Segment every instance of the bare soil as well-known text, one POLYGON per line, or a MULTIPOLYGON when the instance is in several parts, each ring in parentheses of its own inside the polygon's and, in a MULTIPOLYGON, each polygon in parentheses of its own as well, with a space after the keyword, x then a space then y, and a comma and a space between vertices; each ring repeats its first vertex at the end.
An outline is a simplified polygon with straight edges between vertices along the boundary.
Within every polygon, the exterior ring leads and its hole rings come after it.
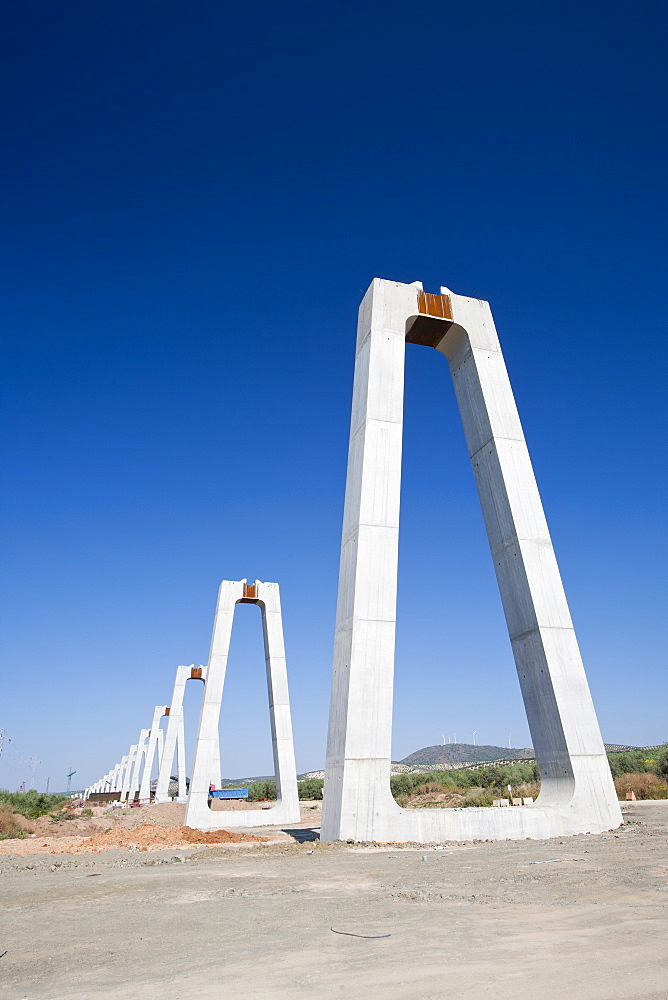
MULTIPOLYGON (((256 840, 264 841, 269 838, 236 831, 200 831, 184 826, 185 804, 167 803, 148 807, 110 810, 100 808, 92 818, 59 819, 43 816, 36 820, 27 820, 17 815, 18 826, 35 831, 24 839, 9 839, 0 841, 0 855, 25 856, 36 853, 60 854, 100 852, 115 848, 149 851, 187 847, 193 844, 240 843, 256 840)), ((309 802, 301 803, 302 825, 312 825, 313 814, 317 813, 319 825, 320 806, 309 802)), ((274 829, 271 840, 290 840, 288 836, 274 829)))
POLYGON ((465 796, 460 794, 449 792, 429 792, 412 796, 407 803, 408 806, 414 808, 434 808, 438 807, 447 808, 455 808, 462 805, 465 801, 465 796))
POLYGON ((235 831, 202 831, 183 826, 176 827, 160 826, 145 823, 130 829, 120 827, 103 830, 95 829, 90 836, 75 836, 41 837, 22 840, 8 840, 0 843, 0 854, 13 854, 17 856, 27 856, 35 853, 58 854, 82 854, 103 852, 116 848, 145 851, 153 851, 188 847, 194 844, 208 845, 223 843, 265 842, 268 838, 235 831))
POLYGON ((0 998, 11 1000, 196 1000, 321 1000, 665 1000, 668 996, 668 801, 624 805, 627 825, 609 834, 537 841, 455 844, 433 846, 319 844, 313 809, 295 828, 248 830, 272 839, 148 853, 120 849, 74 855, 4 855, 0 860, 2 917, 0 998))

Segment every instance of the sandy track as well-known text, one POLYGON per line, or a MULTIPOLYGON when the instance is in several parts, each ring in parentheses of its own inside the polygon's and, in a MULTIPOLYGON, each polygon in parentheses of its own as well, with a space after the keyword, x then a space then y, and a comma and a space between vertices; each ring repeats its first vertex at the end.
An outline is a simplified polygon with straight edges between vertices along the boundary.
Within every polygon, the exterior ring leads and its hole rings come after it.
POLYGON ((46 856, 2 860, 3 950, 0 996, 13 1000, 154 1000, 165 995, 176 1000, 314 1000, 577 1000, 665 1000, 668 995, 668 802, 642 802, 624 811, 632 823, 612 834, 552 840, 470 844, 434 849, 369 848, 315 843, 227 845, 181 853, 186 863, 170 864, 171 857, 118 851, 54 860, 46 856), (333 934, 331 927, 355 934, 390 935, 371 939, 333 934))

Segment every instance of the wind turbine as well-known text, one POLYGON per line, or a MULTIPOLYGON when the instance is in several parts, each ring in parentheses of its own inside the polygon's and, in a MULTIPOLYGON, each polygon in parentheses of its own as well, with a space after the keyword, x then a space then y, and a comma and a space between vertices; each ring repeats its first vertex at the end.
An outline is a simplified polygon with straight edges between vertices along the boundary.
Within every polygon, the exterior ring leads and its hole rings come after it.
POLYGON ((442 734, 443 745, 447 744, 446 743, 446 739, 444 734, 442 734))
POLYGON ((477 731, 474 731, 472 735, 473 743, 474 747, 476 745, 476 741, 475 736, 476 738, 477 731))
POLYGON ((67 793, 65 794, 69 795, 70 793, 71 779, 74 774, 76 774, 76 770, 72 770, 68 773, 67 778, 67 793))

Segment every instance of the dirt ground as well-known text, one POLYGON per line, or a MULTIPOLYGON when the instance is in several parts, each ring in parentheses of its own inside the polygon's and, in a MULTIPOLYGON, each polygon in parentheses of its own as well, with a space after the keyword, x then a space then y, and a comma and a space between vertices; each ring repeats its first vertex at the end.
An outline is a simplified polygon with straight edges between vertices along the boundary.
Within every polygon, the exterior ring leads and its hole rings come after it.
MULTIPOLYGON (((17 825, 34 832, 24 839, 9 839, 0 841, 0 855, 26 856, 32 854, 80 854, 102 852, 115 848, 124 848, 146 851, 187 848, 195 844, 210 844, 222 842, 239 842, 258 839, 258 836, 239 831, 197 831, 184 826, 185 804, 168 803, 142 808, 115 809, 95 808, 93 817, 82 817, 79 810, 74 811, 73 817, 66 820, 43 816, 36 820, 26 820, 20 816, 16 817, 17 825)), ((321 803, 300 802, 301 821, 294 829, 312 826, 314 821, 319 826, 321 803)), ((293 836, 274 828, 270 840, 292 841, 293 836)))
POLYGON ((301 1000, 317 998, 356 1000, 666 1000, 668 996, 668 802, 637 802, 624 808, 627 825, 611 834, 549 840, 401 848, 318 843, 314 810, 295 830, 248 830, 271 836, 274 842, 231 844, 168 852, 115 851, 80 855, 6 854, 0 857, 3 917, 0 944, 0 998, 11 1000, 196 1000, 301 1000))

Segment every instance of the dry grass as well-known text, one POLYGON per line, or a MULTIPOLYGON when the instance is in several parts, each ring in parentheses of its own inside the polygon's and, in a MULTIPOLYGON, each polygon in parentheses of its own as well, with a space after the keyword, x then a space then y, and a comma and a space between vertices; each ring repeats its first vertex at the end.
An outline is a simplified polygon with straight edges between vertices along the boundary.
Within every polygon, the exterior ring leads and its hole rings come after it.
POLYGON ((540 782, 536 781, 537 782, 526 782, 512 787, 512 795, 516 797, 523 797, 521 798, 531 797, 536 800, 540 791, 540 782))
POLYGON ((24 839, 31 831, 20 826, 14 813, 5 806, 0 806, 0 840, 11 839, 24 839))
POLYGON ((529 797, 537 798, 540 790, 540 782, 525 782, 512 787, 511 793, 493 786, 489 788, 477 787, 456 787, 428 781, 416 787, 411 793, 397 796, 396 800, 403 808, 451 808, 484 807, 492 806, 493 800, 501 795, 506 796, 510 794, 516 797, 529 797))
POLYGON ((633 791, 638 799, 668 799, 668 785, 665 778, 660 778, 654 774, 646 772, 644 773, 628 773, 613 779, 619 800, 625 800, 627 792, 633 791))

